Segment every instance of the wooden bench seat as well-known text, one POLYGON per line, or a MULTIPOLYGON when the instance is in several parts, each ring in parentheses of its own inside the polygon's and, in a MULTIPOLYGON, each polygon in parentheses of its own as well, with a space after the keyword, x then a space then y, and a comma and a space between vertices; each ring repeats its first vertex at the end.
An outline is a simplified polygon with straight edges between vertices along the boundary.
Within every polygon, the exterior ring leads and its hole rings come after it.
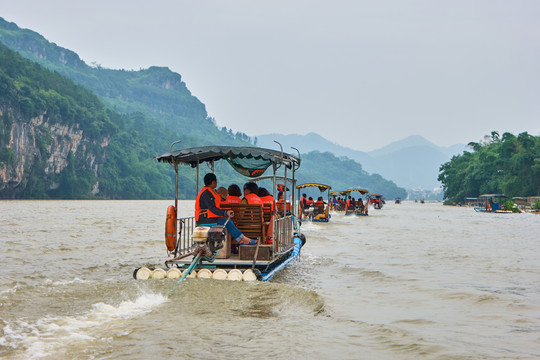
POLYGON ((231 219, 239 230, 246 236, 253 239, 265 239, 266 229, 264 222, 264 218, 263 205, 259 204, 221 204, 221 209, 230 209, 234 211, 234 217, 231 219))

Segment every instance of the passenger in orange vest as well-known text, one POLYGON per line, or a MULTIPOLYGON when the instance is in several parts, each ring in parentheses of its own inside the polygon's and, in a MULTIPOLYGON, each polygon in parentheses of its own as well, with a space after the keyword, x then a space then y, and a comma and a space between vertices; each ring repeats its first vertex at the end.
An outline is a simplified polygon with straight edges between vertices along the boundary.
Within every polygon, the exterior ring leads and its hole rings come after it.
POLYGON ((322 196, 320 196, 315 203, 315 206, 318 207, 324 207, 325 202, 324 201, 322 196))
POLYGON ((267 223, 268 227, 266 238, 266 243, 271 245, 272 241, 273 227, 273 223, 272 219, 274 215, 274 207, 275 209, 273 196, 270 194, 266 188, 262 187, 258 189, 258 193, 257 194, 263 203, 267 203, 271 204, 271 209, 270 220, 268 224, 267 223))
POLYGON ((304 192, 301 199, 300 200, 299 208, 300 206, 300 213, 301 219, 304 215, 304 212, 307 207, 307 196, 304 192))
POLYGON ((312 196, 311 198, 310 196, 306 202, 307 206, 307 207, 311 207, 314 203, 312 196))
POLYGON ((234 184, 231 184, 228 189, 227 203, 231 204, 236 203, 241 203, 241 198, 242 194, 240 189, 238 185, 234 184))
POLYGON ((272 205, 271 209, 273 213, 274 207, 274 201, 273 197, 268 191, 266 188, 261 187, 260 189, 259 187, 257 194, 263 203, 267 203, 272 204, 272 205))
POLYGON ((201 189, 195 201, 195 219, 197 225, 213 224, 216 223, 220 225, 225 225, 231 236, 241 244, 254 244, 257 242, 243 235, 239 229, 234 224, 232 220, 227 221, 227 217, 233 217, 234 215, 232 210, 219 209, 220 197, 215 191, 217 184, 217 179, 214 173, 207 173, 204 178, 204 182, 205 186, 201 189))
POLYGON ((244 204, 261 204, 263 203, 261 199, 257 196, 258 191, 258 187, 256 183, 252 182, 245 183, 243 188, 244 194, 244 198, 243 198, 241 203, 244 204))

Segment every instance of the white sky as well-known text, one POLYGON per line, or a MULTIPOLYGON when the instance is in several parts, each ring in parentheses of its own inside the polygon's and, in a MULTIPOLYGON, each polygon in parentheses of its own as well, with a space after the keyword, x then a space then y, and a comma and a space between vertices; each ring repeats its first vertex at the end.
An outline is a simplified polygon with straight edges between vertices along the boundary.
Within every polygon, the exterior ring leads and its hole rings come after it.
POLYGON ((36 31, 52 42, 76 52, 87 64, 96 63, 107 68, 136 70, 154 65, 165 66, 181 74, 191 92, 203 102, 218 124, 252 136, 274 132, 303 134, 314 131, 334 142, 362 151, 369 151, 416 133, 441 146, 477 141, 493 130, 540 135, 540 0, 459 0, 445 1, 423 0, 331 0, 101 0, 85 1, 63 0, 0 0, 0 16, 22 27, 36 31))

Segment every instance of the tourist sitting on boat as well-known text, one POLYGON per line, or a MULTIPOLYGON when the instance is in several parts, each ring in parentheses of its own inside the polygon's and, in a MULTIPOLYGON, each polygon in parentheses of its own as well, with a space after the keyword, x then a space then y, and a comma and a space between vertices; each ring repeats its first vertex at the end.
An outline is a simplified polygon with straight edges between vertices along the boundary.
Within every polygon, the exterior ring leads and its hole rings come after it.
POLYGON ((226 203, 227 201, 228 192, 226 188, 224 187, 220 187, 216 189, 216 192, 220 195, 221 199, 221 203, 226 203))
POLYGON ((300 204, 299 204, 301 212, 300 210, 300 213, 301 217, 303 217, 305 210, 307 207, 307 196, 305 192, 304 194, 303 192, 302 197, 300 200, 300 204))
POLYGON ((264 204, 271 204, 271 208, 270 213, 268 215, 265 209, 265 217, 268 216, 270 220, 266 224, 268 229, 267 232, 266 239, 266 243, 268 244, 272 243, 273 222, 272 219, 274 216, 274 201, 273 196, 269 193, 267 189, 263 187, 260 187, 257 194, 263 203, 264 204))
POLYGON ((347 209, 351 208, 352 203, 352 199, 351 196, 348 196, 348 197, 346 201, 346 205, 347 209))
POLYGON ((278 191, 278 199, 276 203, 277 211, 280 216, 287 216, 291 214, 291 205, 287 200, 286 205, 283 197, 283 193, 282 191, 278 191), (284 211, 284 206, 286 209, 285 214, 284 211))
POLYGON ((256 240, 252 240, 242 234, 238 228, 234 224, 232 220, 227 221, 227 217, 233 217, 234 213, 232 210, 219 209, 219 204, 221 203, 220 196, 215 191, 217 184, 217 179, 214 173, 207 173, 204 178, 204 182, 205 186, 201 189, 195 201, 195 219, 197 226, 209 225, 212 224, 225 225, 231 236, 241 244, 252 244, 256 243, 256 240))
POLYGON ((357 201, 357 206, 359 207, 361 212, 363 213, 364 209, 364 204, 362 198, 359 198, 358 203, 357 201))
POLYGON ((325 203, 322 196, 319 196, 317 200, 314 204, 318 214, 320 214, 324 213, 324 205, 327 204, 325 203))
POLYGON ((266 188, 262 187, 261 186, 258 190, 257 194, 263 203, 267 203, 272 205, 271 208, 273 213, 274 207, 274 201, 273 197, 266 188))
POLYGON ((309 197, 306 203, 307 206, 305 207, 309 207, 313 206, 314 202, 313 198, 311 197, 309 197))
POLYGON ((241 202, 243 204, 261 204, 263 203, 261 199, 257 196, 258 190, 258 186, 256 183, 252 182, 246 182, 248 183, 244 184, 243 190, 244 192, 244 196, 241 202))
POLYGON ((231 204, 236 203, 241 203, 241 197, 242 195, 241 190, 239 186, 235 184, 231 184, 228 188, 228 190, 227 203, 231 204))

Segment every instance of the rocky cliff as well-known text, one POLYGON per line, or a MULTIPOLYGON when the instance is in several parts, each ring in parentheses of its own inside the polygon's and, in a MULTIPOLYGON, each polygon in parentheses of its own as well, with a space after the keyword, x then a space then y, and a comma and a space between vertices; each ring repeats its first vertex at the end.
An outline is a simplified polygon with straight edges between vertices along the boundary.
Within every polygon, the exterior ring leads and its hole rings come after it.
POLYGON ((3 137, 0 140, 0 148, 3 156, 0 157, 0 198, 16 198, 22 192, 26 191, 26 186, 32 175, 40 182, 47 192, 56 189, 60 186, 62 171, 68 167, 70 161, 76 162, 77 171, 86 170, 91 172, 96 181, 92 183, 92 194, 99 195, 99 185, 97 181, 99 168, 104 156, 104 149, 108 144, 109 138, 105 136, 96 141, 96 139, 88 139, 78 123, 72 124, 61 124, 53 121, 44 113, 38 116, 26 118, 9 108, 0 110, 3 137))

